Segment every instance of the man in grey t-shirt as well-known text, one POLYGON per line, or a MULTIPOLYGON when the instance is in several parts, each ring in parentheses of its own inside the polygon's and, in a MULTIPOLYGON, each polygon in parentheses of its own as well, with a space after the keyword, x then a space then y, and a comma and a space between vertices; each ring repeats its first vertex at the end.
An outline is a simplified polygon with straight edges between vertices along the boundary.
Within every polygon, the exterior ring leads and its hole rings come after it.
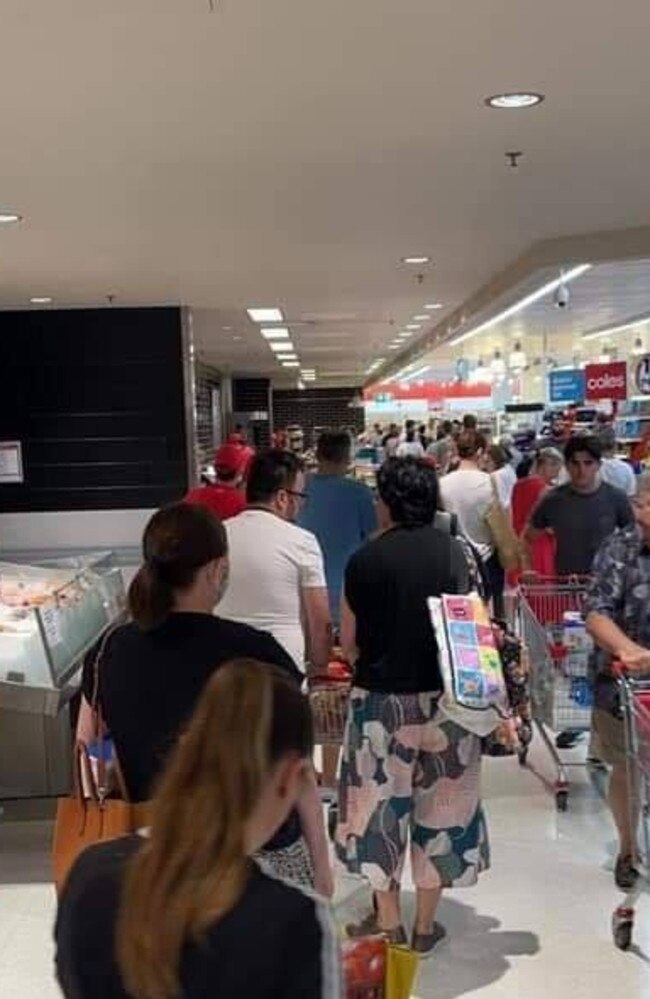
MULTIPOLYGON (((602 542, 618 528, 624 528, 635 521, 628 497, 619 489, 601 480, 600 471, 602 452, 599 441, 594 437, 579 435, 570 439, 565 448, 565 462, 570 481, 545 494, 533 511, 523 539, 528 544, 544 532, 552 532, 556 542, 556 574, 561 575, 589 575, 594 558, 602 542)), ((569 748, 575 744, 581 733, 568 729, 557 737, 558 748, 569 748)), ((524 567, 530 564, 526 544, 524 550, 524 567)))
POLYGON ((615 529, 626 527, 634 521, 632 509, 625 493, 601 479, 599 475, 602 453, 599 441, 594 437, 580 435, 570 439, 565 449, 565 459, 569 482, 547 493, 533 511, 525 536, 525 542, 531 542, 543 532, 552 532, 556 542, 556 571, 558 575, 589 575, 595 554, 603 540, 613 533, 615 529))

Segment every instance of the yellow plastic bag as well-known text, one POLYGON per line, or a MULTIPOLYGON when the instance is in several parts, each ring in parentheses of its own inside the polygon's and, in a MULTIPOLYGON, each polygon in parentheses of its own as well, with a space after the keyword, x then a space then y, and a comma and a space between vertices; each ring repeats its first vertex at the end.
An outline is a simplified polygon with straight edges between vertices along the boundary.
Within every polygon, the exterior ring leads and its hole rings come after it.
POLYGON ((410 999, 418 970, 418 956, 410 950, 395 946, 389 946, 387 956, 386 991, 386 999, 410 999))

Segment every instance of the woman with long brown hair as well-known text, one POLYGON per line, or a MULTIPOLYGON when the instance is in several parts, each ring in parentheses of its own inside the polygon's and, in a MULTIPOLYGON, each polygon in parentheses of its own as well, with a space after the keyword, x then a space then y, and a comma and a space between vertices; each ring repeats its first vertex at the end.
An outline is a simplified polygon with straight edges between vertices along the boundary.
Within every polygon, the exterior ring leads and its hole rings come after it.
POLYGON ((56 928, 58 978, 66 999, 253 999, 307 999, 340 999, 339 959, 333 929, 324 904, 303 889, 272 877, 251 858, 286 819, 310 774, 313 735, 309 704, 297 688, 273 667, 252 661, 236 661, 222 666, 209 682, 187 730, 174 751, 153 799, 151 828, 143 834, 94 846, 82 854, 71 871, 61 896, 56 928))

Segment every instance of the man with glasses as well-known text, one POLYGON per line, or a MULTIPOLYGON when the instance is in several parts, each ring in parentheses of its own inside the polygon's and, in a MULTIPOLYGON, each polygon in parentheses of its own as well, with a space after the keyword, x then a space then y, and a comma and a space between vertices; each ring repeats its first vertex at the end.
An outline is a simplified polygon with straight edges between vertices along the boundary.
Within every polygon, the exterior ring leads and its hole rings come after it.
POLYGON ((650 473, 645 473, 637 480, 637 493, 632 501, 636 523, 609 536, 599 549, 593 564, 593 576, 586 600, 586 624, 597 645, 593 722, 594 749, 602 760, 612 766, 609 790, 609 803, 619 833, 620 847, 615 869, 615 879, 619 889, 630 890, 638 878, 636 832, 639 818, 631 813, 628 791, 624 725, 620 711, 617 682, 611 671, 612 661, 618 661, 633 675, 650 675, 650 473))
POLYGON ((331 650, 331 619, 322 553, 315 535, 295 525, 305 498, 305 481, 300 460, 292 452, 270 449, 257 454, 249 468, 247 483, 247 510, 225 523, 228 535, 230 570, 228 589, 219 607, 220 615, 271 633, 304 672, 307 657, 315 671, 323 671, 327 666, 331 650))

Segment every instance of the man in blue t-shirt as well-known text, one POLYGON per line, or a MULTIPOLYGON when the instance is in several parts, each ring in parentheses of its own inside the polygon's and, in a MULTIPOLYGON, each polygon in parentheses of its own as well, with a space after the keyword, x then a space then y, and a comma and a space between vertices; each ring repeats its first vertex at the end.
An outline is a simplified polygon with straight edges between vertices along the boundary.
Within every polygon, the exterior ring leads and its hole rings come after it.
POLYGON ((306 486, 307 500, 300 515, 299 525, 316 535, 324 555, 325 570, 333 625, 338 627, 345 569, 349 559, 377 528, 376 508, 372 492, 366 485, 348 478, 351 455, 351 439, 345 431, 326 431, 320 435, 317 446, 318 472, 310 477, 306 486))
MULTIPOLYGON (((325 572, 333 626, 338 632, 345 570, 350 558, 378 527, 375 503, 371 490, 364 484, 347 477, 351 459, 351 438, 345 431, 326 431, 320 435, 317 445, 318 472, 308 479, 306 487, 306 500, 299 518, 299 525, 314 534, 319 542, 324 556, 325 572)), ((322 787, 326 798, 335 794, 339 750, 338 746, 323 746, 322 787)))

